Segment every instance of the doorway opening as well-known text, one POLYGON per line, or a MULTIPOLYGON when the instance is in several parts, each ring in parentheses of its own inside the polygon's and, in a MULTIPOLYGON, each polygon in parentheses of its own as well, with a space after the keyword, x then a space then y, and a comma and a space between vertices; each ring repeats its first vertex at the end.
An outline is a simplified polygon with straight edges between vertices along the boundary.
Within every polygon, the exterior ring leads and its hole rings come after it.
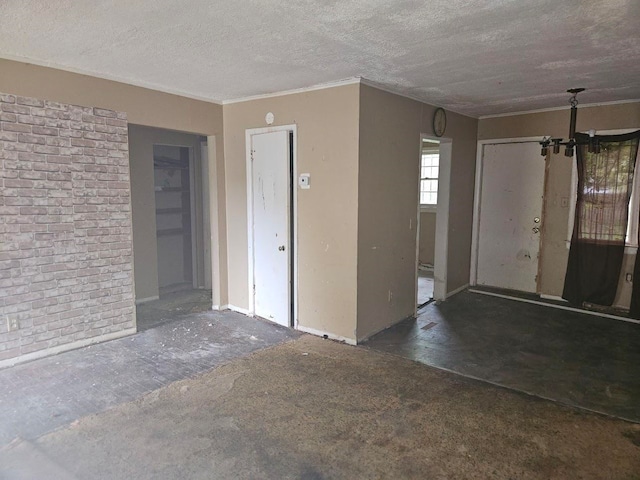
POLYGON ((421 141, 420 167, 419 220, 418 249, 418 275, 417 282, 418 286, 417 303, 418 309, 433 301, 434 282, 436 222, 438 195, 438 185, 440 158, 440 141, 424 138, 421 141))
POLYGON ((155 205, 158 272, 158 284, 160 296, 190 289, 197 287, 194 281, 194 254, 196 249, 194 243, 193 204, 193 191, 192 158, 191 149, 187 147, 164 145, 153 145, 155 205))
POLYGON ((209 159, 207 152, 215 141, 214 137, 130 124, 129 129, 129 149, 131 177, 131 199, 133 234, 137 329, 142 330, 154 327, 187 312, 205 311, 212 309, 212 267, 211 240, 210 202, 209 185, 216 176, 209 159))
POLYGON ((447 293, 447 270, 450 178, 452 143, 450 138, 428 136, 423 134, 420 138, 419 163, 419 192, 417 222, 416 277, 416 311, 434 301, 444 301, 448 296, 458 292, 447 293))

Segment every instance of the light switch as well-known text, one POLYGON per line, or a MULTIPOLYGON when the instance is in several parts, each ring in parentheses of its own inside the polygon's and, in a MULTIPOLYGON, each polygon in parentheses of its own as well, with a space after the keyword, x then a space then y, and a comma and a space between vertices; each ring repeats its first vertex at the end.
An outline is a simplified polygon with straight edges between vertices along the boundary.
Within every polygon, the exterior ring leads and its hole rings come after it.
POLYGON ((304 173, 299 175, 298 184, 301 189, 309 189, 310 187, 310 174, 306 173, 304 173))

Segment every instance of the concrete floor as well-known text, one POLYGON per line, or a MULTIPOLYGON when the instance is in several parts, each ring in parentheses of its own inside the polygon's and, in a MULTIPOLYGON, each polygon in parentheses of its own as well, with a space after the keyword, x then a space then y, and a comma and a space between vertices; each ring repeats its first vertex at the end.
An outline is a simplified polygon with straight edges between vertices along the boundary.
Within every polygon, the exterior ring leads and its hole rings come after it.
POLYGON ((495 479, 637 479, 640 472, 640 428, 633 424, 565 407, 428 367, 403 358, 304 335, 299 338, 233 361, 195 377, 171 384, 127 404, 79 420, 68 427, 30 441, 16 441, 0 451, 1 478, 116 479, 495 479))
POLYGON ((640 325, 606 318, 467 292, 462 292, 439 305, 431 304, 421 310, 417 319, 406 321, 373 337, 365 346, 372 349, 391 353, 426 364, 552 400, 640 423, 640 325))
POLYGON ((210 290, 204 290, 184 289, 181 291, 176 291, 163 294, 159 300, 145 303, 137 306, 136 311, 136 316, 138 331, 143 331, 176 319, 182 316, 190 314, 210 311, 212 304, 210 290))
POLYGON ((423 305, 433 298, 433 294, 434 286, 434 282, 433 271, 418 270, 418 294, 417 305, 419 306, 423 305))
POLYGON ((0 404, 3 415, 0 421, 0 447, 15 438, 32 439, 67 425, 84 416, 96 413, 133 400, 178 380, 188 378, 255 351, 297 337, 297 333, 289 329, 231 312, 211 312, 210 291, 192 291, 138 306, 137 317, 144 330, 138 334, 0 370, 0 404))
MULTIPOLYGON (((575 409, 446 372, 396 355, 404 351, 396 341, 394 355, 364 347, 352 347, 298 333, 263 321, 228 312, 201 312, 209 298, 200 292, 189 292, 138 308, 138 317, 146 329, 134 336, 55 356, 0 371, 0 402, 4 415, 0 424, 0 478, 9 480, 43 478, 61 479, 361 479, 394 478, 401 479, 549 479, 640 479, 640 425, 575 409)), ((411 338, 410 332, 440 337, 440 358, 458 359, 458 364, 483 359, 461 348, 473 336, 485 338, 479 344, 493 356, 506 355, 506 365, 513 364, 501 333, 523 335, 506 313, 523 316, 517 305, 494 306, 496 326, 481 320, 482 302, 467 292, 439 306, 429 305, 418 321, 398 327, 374 339, 411 338), (465 330, 471 311, 480 314, 475 329, 465 330)), ((601 351, 577 337, 577 343, 594 355, 601 351)), ((542 368, 540 384, 556 381, 542 368)), ((526 343, 541 330, 535 329, 519 341, 526 343)), ((425 347, 414 341, 413 348, 425 347)), ((474 369, 482 364, 469 362, 474 369)))

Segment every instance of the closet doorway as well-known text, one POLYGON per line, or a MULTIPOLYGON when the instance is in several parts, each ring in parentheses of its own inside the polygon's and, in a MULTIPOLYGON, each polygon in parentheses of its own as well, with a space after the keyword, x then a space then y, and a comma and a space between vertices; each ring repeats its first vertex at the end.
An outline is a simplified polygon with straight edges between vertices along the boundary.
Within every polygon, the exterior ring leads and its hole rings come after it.
POLYGON ((160 295, 188 289, 195 288, 193 271, 194 259, 194 225, 192 221, 193 192, 192 153, 189 147, 165 145, 154 145, 154 178, 158 273, 158 283, 160 295))

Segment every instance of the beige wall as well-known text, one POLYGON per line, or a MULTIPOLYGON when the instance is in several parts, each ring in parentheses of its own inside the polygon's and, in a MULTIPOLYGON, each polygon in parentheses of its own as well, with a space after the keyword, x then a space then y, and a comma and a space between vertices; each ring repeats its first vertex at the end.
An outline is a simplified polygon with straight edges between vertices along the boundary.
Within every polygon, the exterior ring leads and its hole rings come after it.
MULTIPOLYGON (((156 237, 156 224, 153 155, 153 148, 154 144, 185 146, 193 149, 197 174, 199 178, 200 152, 200 137, 179 132, 136 125, 129 125, 130 166, 131 170, 133 227, 135 290, 137 301, 158 296, 158 249, 156 237)), ((203 258, 202 243, 198 249, 198 257, 200 261, 199 276, 199 284, 204 282, 202 277, 203 271, 202 264, 203 258)), ((197 223, 199 236, 202 237, 202 218, 191 219, 197 223)), ((200 187, 196 192, 201 192, 200 187)), ((197 209, 200 214, 202 209, 197 209)))
POLYGON ((435 245, 436 215, 435 211, 424 211, 420 213, 419 253, 418 257, 421 264, 434 264, 435 245))
POLYGON ((419 161, 422 105, 418 102, 363 85, 360 92, 360 164, 358 190, 358 339, 362 339, 414 313, 415 305, 417 218, 419 175, 419 161))
MULTIPOLYGON (((452 151, 449 194, 450 198, 449 215, 447 274, 447 292, 453 292, 469 284, 474 195, 475 177, 475 168, 478 120, 473 118, 447 111, 447 124, 444 137, 452 139, 452 151)), ((435 107, 425 106, 422 117, 422 125, 423 133, 431 134, 432 129, 432 120, 435 107)))
POLYGON ((297 159, 298 173, 311 173, 311 189, 297 190, 298 206, 298 320, 300 326, 354 340, 356 325, 356 297, 358 170, 358 144, 359 84, 224 105, 224 141, 226 185, 226 205, 228 257, 228 303, 246 310, 249 306, 248 290, 246 157, 245 134, 246 129, 266 127, 264 116, 271 111, 275 117, 275 125, 297 124, 297 159))
MULTIPOLYGON (((197 100, 108 80, 20 62, 0 59, 0 91, 77 105, 87 105, 127 112, 129 123, 203 135, 220 137, 222 133, 223 110, 221 105, 197 100)), ((145 170, 146 166, 135 158, 144 158, 144 148, 140 145, 129 145, 133 153, 131 161, 132 201, 135 215, 144 225, 135 225, 139 222, 134 217, 134 243, 137 228, 143 230, 137 237, 146 239, 148 230, 155 229, 155 214, 148 216, 149 206, 148 195, 143 193, 153 180, 145 170), (136 215, 136 202, 141 215, 136 215), (144 197, 135 199, 138 193, 144 197)), ((224 142, 218 137, 215 154, 215 169, 218 191, 213 191, 212 207, 215 211, 218 224, 213 228, 224 231, 224 142)), ((151 281, 151 277, 157 278, 157 272, 152 272, 156 261, 148 264, 147 259, 156 258, 155 245, 145 249, 135 248, 134 253, 136 268, 145 263, 149 265, 149 272, 142 273, 145 279, 139 292, 136 284, 136 297, 141 298, 157 295, 157 280, 151 281)), ((226 270, 220 271, 220 283, 222 288, 226 288, 226 270)), ((221 255, 226 255, 226 245, 223 240, 219 247, 221 255)))
MULTIPOLYGON (((360 96, 360 170, 358 186, 358 339, 363 339, 413 314, 415 310, 417 221, 419 171, 420 133, 432 134, 432 119, 435 107, 363 85, 360 96)), ((471 229, 472 222, 477 120, 447 111, 447 128, 444 136, 452 139, 451 192, 449 231, 447 291, 452 291, 468 283, 470 259, 471 229)))
MULTIPOLYGON (((102 79, 0 59, 0 91, 40 97, 56 101, 109 108, 127 112, 130 123, 218 137, 212 166, 212 216, 221 235, 214 257, 220 269, 214 302, 248 309, 245 129, 265 127, 264 116, 269 110, 275 114, 276 125, 298 124, 298 171, 312 174, 311 190, 297 191, 298 198, 299 326, 352 340, 362 338, 412 313, 414 305, 419 133, 430 134, 434 107, 358 84, 220 106, 102 79), (382 215, 380 223, 375 221, 377 207, 382 215), (371 143, 360 142, 360 135, 366 135, 371 143), (359 166, 367 166, 360 178, 359 166)), ((447 292, 468 283, 477 120, 449 112, 446 136, 453 139, 447 292)), ((138 298, 157 295, 156 243, 145 241, 156 228, 152 196, 153 187, 152 164, 148 164, 150 139, 137 138, 136 132, 146 135, 144 127, 132 126, 131 163, 135 258, 138 298)))
POLYGON ((122 83, 30 64, 0 59, 0 91, 78 105, 88 105, 126 112, 130 123, 207 135, 219 134, 222 130, 222 105, 197 100, 122 83))
MULTIPOLYGON (((568 226, 569 208, 562 203, 562 198, 569 198, 571 183, 571 163, 562 150, 559 155, 550 155, 549 171, 545 194, 544 234, 542 243, 541 276, 539 287, 542 294, 560 296, 562 293, 568 253, 566 241, 569 237, 568 226)), ((478 134, 479 140, 550 136, 567 138, 569 119, 569 109, 562 110, 484 119, 479 121, 478 134)), ((640 128, 640 102, 624 104, 592 107, 578 107, 577 131, 586 131, 592 128, 600 131, 633 128, 640 128)), ((621 280, 618 298, 615 304, 628 306, 630 295, 630 284, 621 280)), ((623 274, 633 269, 633 258, 626 258, 623 274)))

